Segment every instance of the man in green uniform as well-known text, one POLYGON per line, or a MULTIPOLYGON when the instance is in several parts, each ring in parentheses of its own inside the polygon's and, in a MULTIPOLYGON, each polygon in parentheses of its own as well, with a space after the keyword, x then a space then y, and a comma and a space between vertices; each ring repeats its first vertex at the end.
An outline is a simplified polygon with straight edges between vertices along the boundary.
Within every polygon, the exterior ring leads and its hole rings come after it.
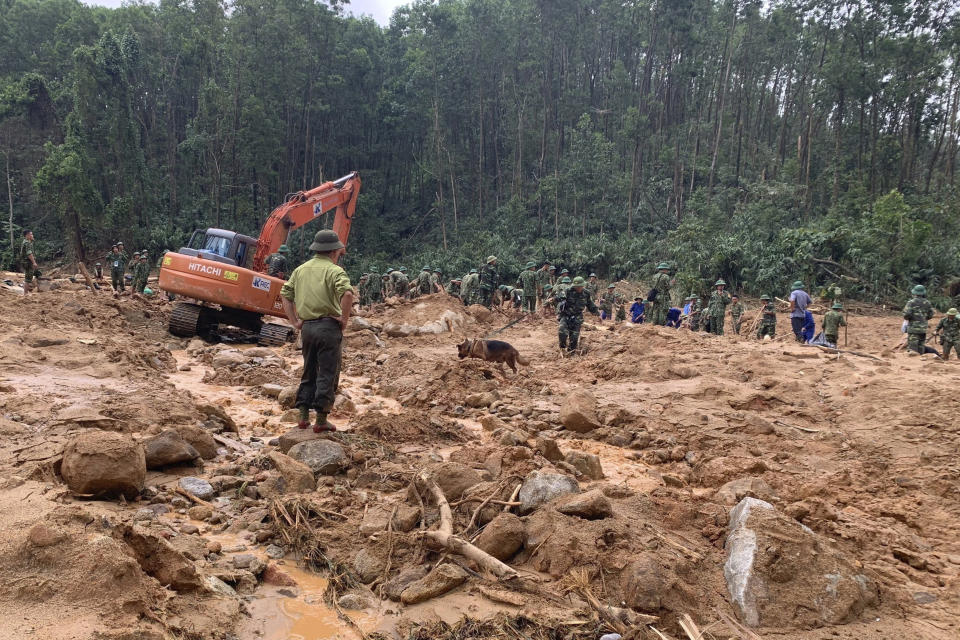
POLYGON ((461 284, 461 298, 466 306, 477 303, 478 298, 479 280, 478 269, 471 269, 461 284))
POLYGON ((492 255, 487 257, 485 264, 480 270, 479 277, 480 299, 479 303, 491 309, 494 299, 494 293, 497 291, 500 284, 500 278, 497 269, 497 257, 492 255))
POLYGON ((544 288, 542 304, 542 309, 544 313, 551 312, 555 309, 556 300, 552 285, 546 284, 544 288))
POLYGON ((745 308, 738 295, 732 295, 731 300, 731 318, 733 325, 734 332, 739 335, 741 328, 743 315, 745 311, 745 308))
POLYGON ((393 270, 390 266, 387 270, 382 277, 382 290, 384 299, 388 298, 394 295, 393 288, 393 280, 391 277, 393 270))
POLYGON ((120 248, 119 243, 112 245, 112 251, 106 255, 105 259, 111 274, 111 283, 115 293, 121 293, 125 290, 124 275, 124 268, 127 262, 127 257, 120 248))
POLYGON ((691 331, 697 332, 701 329, 702 304, 700 298, 697 296, 691 296, 690 327, 691 331))
POLYGON ((450 281, 445 289, 447 294, 459 298, 461 290, 462 280, 461 278, 455 278, 450 281))
POLYGON ((556 285, 559 279, 556 273, 556 267, 551 264, 548 268, 548 273, 549 283, 552 287, 556 287, 556 285))
POLYGON ((133 268, 133 280, 132 285, 135 292, 143 294, 146 287, 149 276, 150 266, 148 253, 145 251, 141 253, 137 262, 133 268))
POLYGON ((908 350, 922 354, 925 353, 925 345, 928 322, 934 315, 933 307, 926 297, 926 288, 922 285, 916 285, 912 290, 914 297, 908 301, 903 311, 903 316, 909 323, 907 328, 908 340, 908 350))
POLYGON ((26 230, 22 241, 19 255, 21 267, 24 272, 24 295, 30 292, 35 284, 39 291, 39 272, 34 250, 34 236, 31 230, 26 230))
POLYGON ((360 307, 364 307, 369 304, 368 297, 368 291, 369 273, 362 273, 357 285, 357 293, 358 303, 360 307))
POLYGON ((570 288, 564 291, 562 295, 558 297, 557 315, 558 323, 558 335, 560 348, 572 352, 576 350, 579 340, 579 335, 583 320, 583 312, 585 308, 595 315, 599 315, 599 311, 590 296, 584 289, 586 283, 583 278, 578 276, 572 282, 570 288))
POLYGON ((553 294, 555 302, 559 303, 560 299, 566 292, 569 288, 571 286, 572 282, 569 276, 565 276, 560 279, 558 283, 553 289, 553 294))
POLYGON ((537 277, 536 286, 538 302, 541 310, 546 297, 545 286, 552 283, 549 269, 551 268, 549 261, 544 261, 542 266, 536 273, 537 277))
POLYGON ((959 359, 960 357, 960 319, 958 319, 958 310, 955 308, 950 308, 947 312, 945 317, 941 319, 937 326, 935 334, 940 336, 940 342, 943 347, 943 359, 948 360, 952 349, 959 359))
MULTIPOLYGON (((601 321, 605 319, 612 318, 613 308, 615 301, 615 284, 610 284, 602 297, 598 306, 601 312, 600 317, 601 321)), ((584 290, 590 295, 589 291, 585 285, 584 290)), ((595 299, 595 295, 590 298, 595 299)))
POLYGON ((417 278, 412 282, 410 288, 411 298, 414 298, 420 295, 428 295, 433 292, 433 277, 429 266, 424 266, 417 278))
POLYGON ((761 321, 757 331, 757 337, 762 340, 765 336, 769 336, 772 340, 775 336, 777 319, 776 316, 776 308, 768 294, 764 294, 760 298, 762 304, 763 304, 761 321))
POLYGON ((131 259, 126 267, 126 271, 128 271, 133 275, 137 264, 139 263, 140 251, 135 251, 131 259))
POLYGON ((713 334, 723 336, 724 332, 725 316, 726 306, 731 303, 731 297, 725 290, 726 282, 720 278, 715 284, 715 289, 712 294, 708 307, 708 311, 711 325, 710 329, 713 334))
POLYGON ((665 262, 661 262, 657 268, 657 274, 655 274, 651 282, 651 289, 648 295, 647 300, 651 302, 649 316, 652 323, 657 326, 665 326, 667 318, 667 312, 670 306, 670 289, 672 284, 669 272, 670 266, 665 262))
POLYGON ((843 308, 841 303, 838 301, 832 305, 832 309, 824 315, 822 325, 824 336, 827 342, 834 346, 838 344, 839 327, 847 325, 841 312, 843 308))
POLYGON ((394 272, 395 277, 394 284, 394 291, 395 295, 401 298, 405 298, 408 297, 410 288, 410 282, 406 272, 406 267, 401 266, 398 270, 394 272))
POLYGON ((616 308, 615 321, 619 323, 620 322, 624 322, 626 319, 626 315, 625 302, 622 294, 617 293, 615 296, 615 304, 616 308))
POLYGON ((438 293, 443 292, 442 279, 442 270, 434 268, 432 278, 433 292, 438 293))
POLYGON ((376 267, 370 267, 368 282, 368 304, 374 304, 381 303, 383 300, 382 290, 383 292, 383 283, 380 275, 376 267))
POLYGON ((271 254, 266 261, 267 275, 284 279, 289 271, 289 249, 286 244, 282 244, 278 249, 276 253, 271 254))
POLYGON ((585 289, 591 297, 595 301, 599 293, 599 282, 596 274, 592 272, 589 275, 587 284, 585 285, 585 289))
POLYGON ((518 281, 519 288, 523 290, 522 304, 521 309, 525 312, 533 314, 536 310, 538 283, 538 275, 535 269, 535 264, 532 260, 526 263, 525 269, 519 274, 518 281))
POLYGON ((281 289, 281 294, 284 310, 291 324, 301 330, 303 362, 303 371, 295 402, 300 413, 299 428, 306 428, 309 423, 309 412, 312 407, 316 413, 314 432, 335 431, 336 427, 326 420, 333 407, 340 374, 342 334, 348 322, 354 300, 354 295, 347 273, 336 264, 346 249, 333 230, 320 230, 309 248, 315 254, 313 258, 296 268, 281 289))

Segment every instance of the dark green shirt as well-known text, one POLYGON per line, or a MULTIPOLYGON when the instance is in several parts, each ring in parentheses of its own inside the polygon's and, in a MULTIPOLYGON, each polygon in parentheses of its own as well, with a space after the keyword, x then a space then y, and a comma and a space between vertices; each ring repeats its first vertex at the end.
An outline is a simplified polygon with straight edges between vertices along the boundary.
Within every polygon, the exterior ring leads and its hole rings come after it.
POLYGON ((839 327, 847 325, 841 313, 831 310, 824 315, 823 322, 823 330, 825 335, 837 337, 839 331, 839 327))

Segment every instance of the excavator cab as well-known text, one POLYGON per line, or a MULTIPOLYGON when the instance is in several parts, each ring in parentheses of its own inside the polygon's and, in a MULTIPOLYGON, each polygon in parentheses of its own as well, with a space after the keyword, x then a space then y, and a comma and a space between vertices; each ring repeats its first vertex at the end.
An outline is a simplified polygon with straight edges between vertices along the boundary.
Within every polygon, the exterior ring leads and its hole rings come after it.
POLYGON ((210 228, 194 231, 187 247, 183 247, 178 251, 181 254, 245 268, 251 268, 257 245, 257 239, 224 229, 210 228))

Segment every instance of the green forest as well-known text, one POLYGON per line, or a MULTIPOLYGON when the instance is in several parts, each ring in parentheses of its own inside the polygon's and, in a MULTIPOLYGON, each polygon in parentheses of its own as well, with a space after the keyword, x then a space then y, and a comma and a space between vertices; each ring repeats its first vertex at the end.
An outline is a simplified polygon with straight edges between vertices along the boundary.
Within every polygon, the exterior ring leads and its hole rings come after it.
MULTIPOLYGON (((417 0, 396 10, 388 26, 346 15, 343 2, 307 0, 168 0, 129 3, 118 9, 90 7, 73 0, 0 0, 0 165, 3 177, 3 261, 12 267, 23 228, 35 230, 39 258, 93 261, 114 240, 157 254, 182 245, 194 228, 217 226, 256 235, 265 217, 289 194, 358 169, 364 181, 345 264, 354 278, 369 268, 437 266, 458 275, 496 253, 506 274, 516 273, 527 259, 549 259, 574 271, 595 270, 602 278, 648 277, 661 259, 676 265, 680 292, 701 290, 720 276, 745 293, 785 295, 792 280, 803 279, 815 290, 837 284, 848 297, 902 303, 910 284, 925 283, 940 306, 950 303, 960 266, 960 204, 955 177, 960 139, 960 20, 955 2, 886 0, 417 0)), ((289 243, 301 259, 316 227, 297 231, 289 243)))

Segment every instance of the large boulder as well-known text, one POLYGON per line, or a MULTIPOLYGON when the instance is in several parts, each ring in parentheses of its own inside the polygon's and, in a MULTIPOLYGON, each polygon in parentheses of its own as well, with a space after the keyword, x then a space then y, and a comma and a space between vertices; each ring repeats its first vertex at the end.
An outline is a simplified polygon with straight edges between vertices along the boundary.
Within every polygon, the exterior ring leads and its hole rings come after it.
POLYGON ((179 479, 178 484, 179 488, 189 493, 202 500, 209 500, 213 498, 216 492, 211 484, 207 481, 201 478, 187 476, 179 479))
MULTIPOLYGON (((300 443, 310 441, 324 439, 326 434, 319 433, 314 433, 312 429, 305 429, 293 428, 282 434, 278 439, 278 447, 281 452, 285 454, 289 454, 290 449, 300 443)), ((293 414, 298 414, 294 410, 293 414)))
POLYGON ((284 488, 286 493, 304 493, 313 492, 316 488, 316 482, 310 467, 292 458, 277 451, 272 451, 267 455, 284 481, 284 488))
POLYGON ((172 429, 167 429, 157 435, 145 440, 143 444, 147 469, 161 469, 168 466, 179 464, 189 463, 201 457, 198 451, 191 445, 184 440, 178 432, 172 429))
POLYGON ((565 497, 556 508, 561 513, 591 520, 606 518, 612 516, 612 507, 608 498, 598 488, 581 494, 575 494, 565 497))
POLYGON ((423 565, 416 565, 402 569, 399 574, 385 583, 383 592, 390 600, 399 601, 404 590, 411 584, 424 578, 430 572, 431 568, 428 563, 423 565))
POLYGON ((361 548, 354 557, 352 562, 352 566, 357 577, 365 584, 372 582, 376 579, 381 576, 386 566, 386 559, 380 555, 366 548, 361 548))
POLYGON ((521 503, 520 512, 525 514, 530 512, 558 497, 569 494, 580 493, 579 485, 574 477, 562 474, 538 471, 534 471, 527 475, 522 485, 519 494, 519 499, 521 503))
POLYGON ((348 464, 348 459, 345 451, 341 445, 330 440, 320 439, 302 442, 291 447, 288 453, 289 457, 303 463, 311 469, 313 473, 323 475, 331 475, 335 474, 348 464))
POLYGON ((431 571, 427 576, 411 583, 401 594, 401 601, 408 605, 420 603, 448 592, 464 583, 468 577, 465 571, 456 565, 444 564, 431 571))
POLYGON ((830 545, 830 541, 790 518, 777 512, 769 503, 748 496, 731 510, 726 545, 727 558, 724 571, 730 597, 742 621, 751 627, 810 628, 847 623, 856 619, 865 609, 878 603, 878 587, 856 564, 830 545))
POLYGON ((217 454, 218 445, 212 434, 207 430, 197 426, 191 425, 181 425, 174 428, 183 440, 191 445, 200 455, 203 459, 208 460, 215 458, 217 454))
POLYGON ((648 553, 642 553, 625 567, 620 576, 624 602, 631 608, 641 612, 656 613, 661 607, 662 594, 665 588, 665 581, 662 570, 655 555, 648 553))
POLYGON ((579 451, 569 451, 564 460, 586 479, 595 480, 599 480, 605 478, 600 460, 597 455, 579 451))
POLYGON ((482 482, 482 477, 477 471, 460 463, 452 462, 446 462, 435 465, 430 471, 430 478, 437 483, 449 501, 457 500, 461 498, 466 490, 482 482))
POLYGON ((139 527, 121 524, 113 530, 113 536, 127 545, 145 573, 157 579, 161 585, 170 587, 178 591, 197 591, 203 586, 203 581, 196 568, 195 564, 182 553, 178 551, 167 541, 154 533, 139 527))
POLYGON ((579 433, 587 433, 601 426, 597 411, 597 402, 593 394, 584 389, 575 389, 563 399, 560 412, 560 421, 566 429, 579 433))
POLYGON ((522 520, 517 516, 511 513, 502 513, 493 519, 483 530, 477 540, 476 546, 501 561, 505 561, 512 557, 522 547, 526 540, 526 531, 522 520))
POLYGON ((146 462, 143 447, 128 436, 112 432, 98 431, 87 431, 78 435, 65 446, 60 473, 73 493, 88 495, 123 495, 128 498, 135 498, 143 488, 146 471, 146 462))
POLYGON ((555 463, 564 459, 564 456, 557 443, 554 439, 546 437, 537 437, 535 445, 535 451, 551 462, 555 463))
POLYGON ((293 408, 298 390, 298 385, 292 385, 283 388, 277 395, 278 401, 281 407, 285 409, 293 408))

